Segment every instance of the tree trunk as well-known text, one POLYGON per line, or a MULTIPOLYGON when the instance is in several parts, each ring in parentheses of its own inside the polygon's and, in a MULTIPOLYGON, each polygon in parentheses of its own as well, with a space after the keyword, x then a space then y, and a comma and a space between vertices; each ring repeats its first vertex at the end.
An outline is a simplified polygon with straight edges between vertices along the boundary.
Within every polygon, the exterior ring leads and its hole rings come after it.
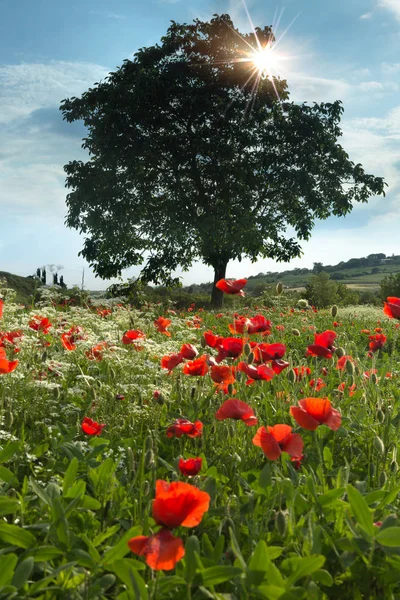
POLYGON ((214 266, 214 283, 211 295, 211 303, 214 308, 221 308, 223 305, 223 292, 217 288, 216 288, 215 284, 221 279, 225 278, 228 261, 224 262, 218 263, 218 266, 214 266))

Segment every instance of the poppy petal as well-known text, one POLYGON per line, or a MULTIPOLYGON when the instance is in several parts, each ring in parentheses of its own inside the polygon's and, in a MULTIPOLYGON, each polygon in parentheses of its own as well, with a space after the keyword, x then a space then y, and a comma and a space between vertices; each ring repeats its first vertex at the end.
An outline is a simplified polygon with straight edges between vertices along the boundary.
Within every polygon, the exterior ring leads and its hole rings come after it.
POLYGON ((306 411, 299 407, 292 406, 290 409, 290 413, 293 417, 297 423, 299 425, 305 429, 310 430, 316 430, 320 423, 310 415, 306 411))

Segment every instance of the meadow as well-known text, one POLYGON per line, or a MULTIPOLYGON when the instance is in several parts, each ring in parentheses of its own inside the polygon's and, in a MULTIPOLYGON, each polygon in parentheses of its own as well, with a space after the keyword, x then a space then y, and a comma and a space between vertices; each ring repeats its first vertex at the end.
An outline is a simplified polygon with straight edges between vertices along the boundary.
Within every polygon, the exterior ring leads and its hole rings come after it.
POLYGON ((194 305, 178 311, 161 304, 144 304, 140 309, 124 304, 75 306, 50 296, 29 309, 14 302, 11 291, 3 290, 0 313, 0 599, 77 600, 115 598, 122 600, 211 599, 217 600, 400 599, 400 545, 398 452, 400 416, 399 320, 385 315, 382 308, 352 307, 316 311, 303 301, 292 307, 281 293, 275 296, 274 307, 246 306, 246 298, 236 300, 219 314, 194 305))

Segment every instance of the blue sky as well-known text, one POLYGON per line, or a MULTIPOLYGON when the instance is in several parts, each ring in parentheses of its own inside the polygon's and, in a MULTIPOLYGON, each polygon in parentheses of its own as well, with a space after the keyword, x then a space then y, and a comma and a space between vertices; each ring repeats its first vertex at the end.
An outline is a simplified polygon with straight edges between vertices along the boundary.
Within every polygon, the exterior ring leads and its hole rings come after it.
MULTIPOLYGON (((79 123, 65 124, 57 107, 62 99, 80 94, 116 68, 139 48, 157 43, 172 21, 189 22, 198 17, 207 21, 215 13, 229 13, 240 31, 250 31, 250 26, 241 0, 113 0, 72 0, 68 3, 51 0, 0 0, 0 269, 23 275, 33 274, 37 267, 50 263, 64 266, 62 272, 68 285, 80 284, 84 267, 86 288, 103 289, 110 284, 94 278, 85 262, 77 256, 82 244, 81 236, 63 226, 66 210, 63 165, 70 160, 86 158, 80 147, 84 129, 79 123)), ((317 223, 311 240, 303 244, 304 256, 288 265, 271 261, 230 263, 227 276, 237 277, 301 266, 310 267, 315 260, 330 264, 374 252, 399 253, 400 195, 400 0, 336 0, 332 2, 317 0, 247 0, 247 6, 254 24, 260 26, 276 24, 276 15, 282 14, 276 33, 278 37, 289 27, 279 44, 280 53, 289 58, 282 63, 282 71, 288 81, 292 100, 313 102, 342 100, 345 110, 342 122, 343 136, 341 142, 353 161, 362 163, 368 172, 384 177, 389 185, 386 198, 373 199, 366 205, 356 206, 350 216, 317 223)), ((200 263, 183 275, 183 283, 212 280, 212 271, 200 263)), ((138 269, 130 269, 124 276, 136 275, 138 269)))

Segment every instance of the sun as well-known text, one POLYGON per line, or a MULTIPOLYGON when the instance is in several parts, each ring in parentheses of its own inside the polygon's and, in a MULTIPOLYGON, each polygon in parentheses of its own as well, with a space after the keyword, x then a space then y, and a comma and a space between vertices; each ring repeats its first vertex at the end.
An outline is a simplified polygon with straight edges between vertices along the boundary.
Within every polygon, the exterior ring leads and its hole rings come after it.
POLYGON ((271 77, 277 70, 278 61, 278 57, 272 48, 269 42, 265 47, 261 48, 250 55, 250 58, 255 68, 258 72, 259 77, 264 78, 271 77))

